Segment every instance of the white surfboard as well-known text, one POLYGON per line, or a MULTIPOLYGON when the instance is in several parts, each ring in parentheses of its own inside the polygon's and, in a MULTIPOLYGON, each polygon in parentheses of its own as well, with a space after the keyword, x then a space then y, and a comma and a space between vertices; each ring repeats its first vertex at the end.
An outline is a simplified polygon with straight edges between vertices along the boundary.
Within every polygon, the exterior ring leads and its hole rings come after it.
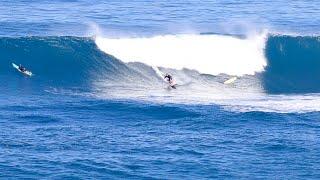
POLYGON ((31 71, 21 71, 19 68, 19 66, 13 63, 12 62, 12 66, 16 69, 23 74, 28 76, 32 76, 33 75, 31 71))
POLYGON ((161 70, 157 67, 156 66, 152 66, 153 69, 159 77, 165 81, 163 78, 164 77, 164 73, 160 71, 161 70))
POLYGON ((230 84, 237 80, 237 77, 233 77, 229 79, 224 82, 224 84, 230 84))

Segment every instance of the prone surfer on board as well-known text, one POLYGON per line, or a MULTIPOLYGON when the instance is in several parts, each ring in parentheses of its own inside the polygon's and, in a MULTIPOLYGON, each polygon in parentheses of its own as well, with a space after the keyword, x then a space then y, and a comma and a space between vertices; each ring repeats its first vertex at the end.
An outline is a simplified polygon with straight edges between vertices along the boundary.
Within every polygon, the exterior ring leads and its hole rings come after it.
POLYGON ((12 64, 13 68, 17 69, 17 70, 23 74, 31 77, 33 75, 31 71, 29 71, 24 67, 20 64, 19 66, 13 63, 12 64))
POLYGON ((21 72, 25 72, 26 70, 25 66, 24 68, 20 63, 19 65, 19 69, 21 72))

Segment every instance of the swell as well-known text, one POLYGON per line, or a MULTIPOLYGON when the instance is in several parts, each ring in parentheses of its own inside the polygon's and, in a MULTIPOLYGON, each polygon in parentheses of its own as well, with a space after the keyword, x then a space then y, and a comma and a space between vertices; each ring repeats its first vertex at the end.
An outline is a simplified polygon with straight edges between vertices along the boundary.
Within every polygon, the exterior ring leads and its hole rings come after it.
MULTIPOLYGON (((151 65, 137 59, 135 63, 126 63, 130 55, 124 59, 119 59, 106 49, 100 50, 96 40, 91 38, 71 37, 30 37, 10 38, 4 37, 0 38, 0 58, 1 64, 0 69, 1 91, 31 92, 36 91, 38 87, 80 87, 91 90, 98 82, 110 85, 105 87, 119 86, 119 88, 138 87, 142 84, 149 86, 154 86, 161 85, 161 79, 154 70, 151 65), (10 66, 12 62, 23 65, 36 75, 31 78, 25 78, 10 66)), ((254 80, 254 86, 261 88, 264 92, 273 94, 282 93, 320 93, 320 42, 319 37, 307 36, 297 36, 269 35, 265 40, 262 54, 265 64, 258 58, 259 66, 252 66, 251 61, 246 61, 243 57, 233 56, 229 63, 237 63, 237 67, 241 68, 251 74, 255 71, 258 71, 252 75, 240 76, 234 87, 243 89, 250 88, 254 80)), ((182 70, 178 70, 174 66, 160 67, 161 72, 171 72, 179 80, 192 84, 197 87, 208 88, 219 88, 224 79, 229 77, 228 65, 220 66, 219 74, 203 75, 202 71, 195 66, 183 67, 183 63, 190 65, 201 62, 201 57, 209 54, 202 54, 196 57, 196 61, 181 62, 181 59, 177 59, 177 53, 181 53, 181 47, 170 46, 172 54, 171 62, 180 61, 182 70)), ((197 49, 206 48, 210 47, 208 43, 201 44, 201 42, 209 42, 203 39, 211 35, 200 35, 202 40, 197 40, 197 49)), ((161 39, 162 43, 169 43, 181 40, 170 36, 169 38, 161 39)), ((237 40, 227 38, 228 43, 236 42, 245 45, 242 40, 246 41, 244 37, 237 40)), ((224 49, 224 53, 235 53, 232 45, 229 50, 224 49)), ((208 69, 218 67, 212 64, 202 64, 208 69)), ((260 57, 259 52, 252 52, 253 57, 260 57)), ((120 49, 123 49, 115 38, 112 42, 117 43, 120 49)), ((217 48, 211 53, 219 52, 219 46, 213 46, 217 48)), ((224 61, 223 56, 215 63, 224 61)), ((152 56, 153 51, 144 51, 152 56)), ((220 42, 224 41, 223 37, 218 38, 220 42)), ((119 51, 127 56, 126 51, 119 51)), ((254 48, 252 50, 260 51, 260 49, 254 48)), ((190 37, 183 37, 183 41, 190 37)), ((246 51, 247 55, 251 51, 246 51)), ((209 56, 213 57, 210 52, 209 56)), ((191 36, 194 38, 199 36, 191 36)))
POLYGON ((279 36, 273 35, 268 38, 265 50, 265 54, 268 64, 262 75, 261 81, 266 92, 271 93, 316 93, 320 92, 320 38, 311 36, 279 36))
POLYGON ((112 78, 121 76, 127 67, 119 61, 109 56, 97 49, 93 40, 89 38, 71 37, 23 37, 19 38, 0 38, 0 57, 1 61, 0 72, 0 76, 2 83, 2 89, 6 88, 13 89, 20 89, 21 86, 25 87, 54 86, 54 87, 77 86, 87 87, 91 85, 93 79, 98 79, 115 80, 112 78), (29 78, 24 77, 14 69, 13 70, 11 63, 13 62, 17 64, 21 64, 31 71, 35 74, 33 77, 29 78))

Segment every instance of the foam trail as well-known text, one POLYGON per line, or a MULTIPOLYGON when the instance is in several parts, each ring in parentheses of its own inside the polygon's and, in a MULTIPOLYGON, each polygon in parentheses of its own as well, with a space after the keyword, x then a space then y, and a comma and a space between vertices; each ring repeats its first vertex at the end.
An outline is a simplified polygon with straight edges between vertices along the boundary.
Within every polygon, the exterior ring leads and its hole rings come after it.
POLYGON ((160 71, 158 67, 154 66, 152 66, 152 67, 158 76, 166 82, 163 77, 164 75, 164 73, 160 71))
POLYGON ((151 66, 164 67, 179 69, 186 68, 196 70, 202 73, 216 75, 222 73, 240 76, 246 74, 252 74, 263 71, 266 65, 266 61, 264 55, 264 51, 266 36, 265 34, 245 39, 241 39, 236 37, 220 35, 175 35, 157 36, 149 38, 124 38, 116 39, 97 37, 95 41, 100 50, 112 55, 125 62, 141 62, 151 66))

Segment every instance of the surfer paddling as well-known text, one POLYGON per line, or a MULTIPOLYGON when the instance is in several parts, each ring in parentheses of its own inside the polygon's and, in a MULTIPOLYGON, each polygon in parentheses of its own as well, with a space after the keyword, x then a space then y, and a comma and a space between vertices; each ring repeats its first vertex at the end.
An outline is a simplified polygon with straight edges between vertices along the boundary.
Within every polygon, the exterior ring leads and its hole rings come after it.
POLYGON ((25 72, 26 70, 25 66, 24 68, 20 63, 19 66, 20 67, 18 67, 21 72, 25 72))
POLYGON ((33 75, 31 71, 29 71, 24 67, 20 64, 19 65, 19 66, 13 63, 12 64, 13 68, 17 69, 19 72, 23 74, 28 76, 32 76, 33 75))

